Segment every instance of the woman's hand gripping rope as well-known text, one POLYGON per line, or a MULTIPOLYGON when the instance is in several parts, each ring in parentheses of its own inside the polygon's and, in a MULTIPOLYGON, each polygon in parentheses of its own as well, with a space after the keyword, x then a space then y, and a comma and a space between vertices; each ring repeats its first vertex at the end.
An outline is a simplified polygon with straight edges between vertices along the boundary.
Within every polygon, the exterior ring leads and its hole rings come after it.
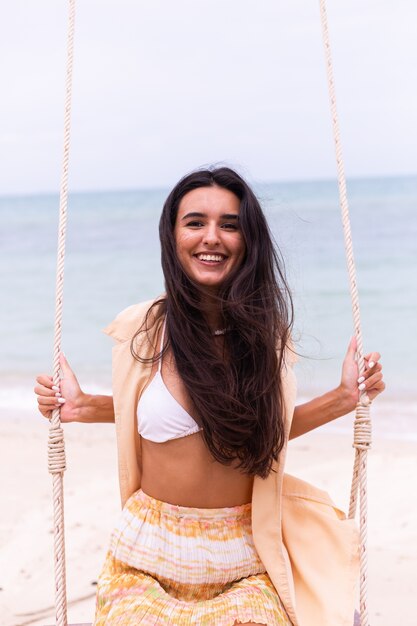
POLYGON ((356 355, 357 343, 354 335, 349 344, 345 358, 343 362, 340 389, 341 393, 346 397, 350 398, 352 405, 352 410, 354 409, 359 400, 360 392, 365 391, 370 401, 374 400, 385 388, 385 384, 383 381, 382 366, 380 362, 381 356, 379 352, 371 352, 364 356, 365 368, 363 375, 359 377, 358 363, 356 359, 356 355))
POLYGON ((84 394, 81 389, 77 379, 74 373, 68 363, 63 353, 60 353, 60 366, 62 374, 59 387, 53 385, 52 377, 46 374, 37 375, 34 391, 37 396, 38 408, 42 415, 50 420, 52 414, 52 410, 61 406, 60 419, 62 423, 79 421, 79 412, 83 402, 84 394))

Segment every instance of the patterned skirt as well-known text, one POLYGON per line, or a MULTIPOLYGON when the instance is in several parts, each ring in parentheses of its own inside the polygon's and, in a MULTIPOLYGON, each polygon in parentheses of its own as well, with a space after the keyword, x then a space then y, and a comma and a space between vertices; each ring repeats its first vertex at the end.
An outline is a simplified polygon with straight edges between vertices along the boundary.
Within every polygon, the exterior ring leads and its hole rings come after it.
POLYGON ((123 510, 118 524, 112 535, 110 546, 98 583, 94 626, 113 625, 131 626, 135 625, 152 626, 167 624, 182 626, 232 626, 237 622, 253 622, 270 626, 291 626, 275 589, 255 549, 251 531, 251 504, 215 509, 178 506, 159 501, 139 490, 130 497, 123 510))

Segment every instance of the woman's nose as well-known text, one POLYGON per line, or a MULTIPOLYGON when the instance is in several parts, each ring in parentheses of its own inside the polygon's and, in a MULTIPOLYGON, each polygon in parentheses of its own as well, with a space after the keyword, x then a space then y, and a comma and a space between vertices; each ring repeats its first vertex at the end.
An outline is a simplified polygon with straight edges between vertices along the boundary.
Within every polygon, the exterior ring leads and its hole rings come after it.
POLYGON ((207 244, 208 245, 216 245, 220 242, 217 228, 214 224, 213 226, 208 226, 205 230, 204 234, 203 243, 207 244))

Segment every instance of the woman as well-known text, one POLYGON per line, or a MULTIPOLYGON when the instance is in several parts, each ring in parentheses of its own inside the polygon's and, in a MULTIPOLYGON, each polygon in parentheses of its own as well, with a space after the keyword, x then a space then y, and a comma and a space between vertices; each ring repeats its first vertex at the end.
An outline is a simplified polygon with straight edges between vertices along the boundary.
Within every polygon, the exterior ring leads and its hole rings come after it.
POLYGON ((358 400, 358 384, 373 400, 384 388, 378 352, 367 354, 365 378, 358 381, 354 339, 349 345, 338 388, 294 409, 295 387, 291 365, 294 359, 290 341, 292 318, 291 296, 260 205, 246 182, 234 171, 226 167, 194 172, 181 180, 166 199, 159 225, 166 293, 153 302, 136 305, 122 312, 106 330, 117 342, 113 350, 113 397, 84 395, 65 358, 61 358, 62 377, 60 388, 53 387, 50 376, 38 376, 36 390, 41 412, 48 418, 53 407, 60 406, 62 422, 116 421, 123 511, 99 579, 95 624, 124 624, 291 625, 343 624, 353 612, 356 531, 324 495, 298 480, 282 477, 287 441, 353 410, 358 400), (325 558, 327 551, 336 567, 327 578, 318 560, 315 582, 303 572, 317 556, 325 558), (302 524, 308 532, 308 537, 294 533, 302 524), (296 508, 300 499, 304 502, 300 522, 296 508), (322 602, 323 586, 330 602, 322 602))

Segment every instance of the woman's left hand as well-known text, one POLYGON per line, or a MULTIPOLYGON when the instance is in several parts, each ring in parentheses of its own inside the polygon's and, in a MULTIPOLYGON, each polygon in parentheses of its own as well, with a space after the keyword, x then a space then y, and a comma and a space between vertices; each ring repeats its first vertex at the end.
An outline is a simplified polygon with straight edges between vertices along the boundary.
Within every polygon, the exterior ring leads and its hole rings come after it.
POLYGON ((355 335, 351 340, 343 363, 340 390, 352 405, 351 411, 354 409, 359 399, 360 391, 365 390, 368 396, 371 401, 385 389, 385 384, 383 381, 382 366, 379 361, 381 356, 379 352, 372 352, 364 356, 365 368, 363 375, 359 378, 358 364, 355 358, 357 345, 355 335))

